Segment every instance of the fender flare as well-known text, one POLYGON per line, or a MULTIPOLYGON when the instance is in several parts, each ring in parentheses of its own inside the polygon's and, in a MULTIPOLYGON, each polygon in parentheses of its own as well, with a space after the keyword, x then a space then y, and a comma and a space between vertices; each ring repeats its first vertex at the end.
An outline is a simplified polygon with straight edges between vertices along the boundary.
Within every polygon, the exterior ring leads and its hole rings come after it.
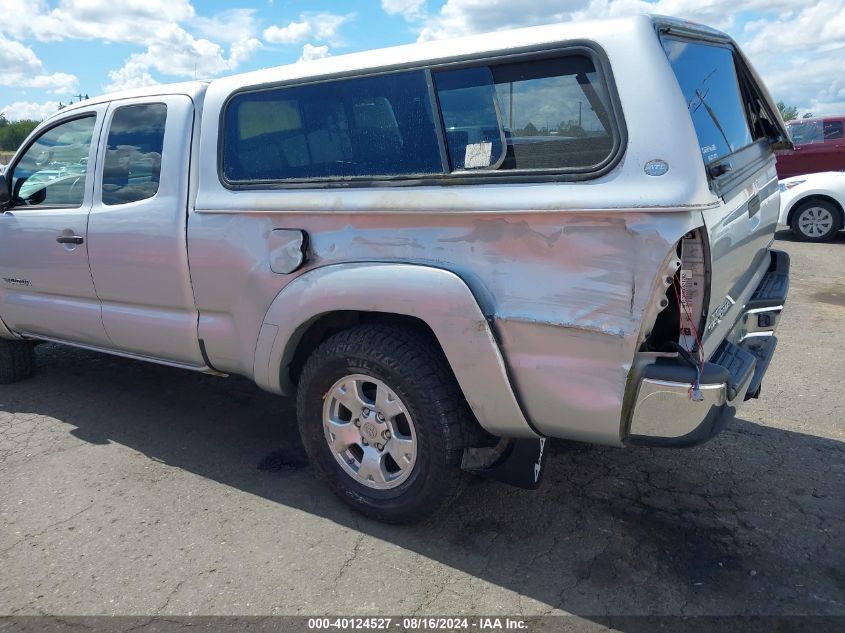
POLYGON ((468 402, 481 426, 494 435, 505 437, 538 437, 523 414, 508 377, 505 364, 488 322, 468 286, 454 273, 433 267, 409 264, 365 263, 329 265, 306 272, 289 283, 276 297, 267 311, 256 343, 254 373, 255 382, 266 390, 284 395, 291 395, 295 389, 284 369, 288 366, 305 331, 320 316, 336 311, 380 312, 415 317, 425 322, 434 333, 468 402))

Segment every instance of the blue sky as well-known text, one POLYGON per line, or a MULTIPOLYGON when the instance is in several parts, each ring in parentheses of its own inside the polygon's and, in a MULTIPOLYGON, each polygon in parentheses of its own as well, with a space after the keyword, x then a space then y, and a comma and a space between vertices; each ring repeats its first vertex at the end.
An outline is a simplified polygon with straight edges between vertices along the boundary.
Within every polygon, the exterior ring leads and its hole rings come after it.
POLYGON ((845 0, 561 0, 361 0, 357 2, 320 0, 251 0, 228 2, 216 0, 0 0, 0 108, 10 119, 41 118, 55 110, 59 101, 66 103, 79 93, 93 95, 125 87, 218 76, 313 58, 411 42, 528 25, 652 12, 688 18, 726 30, 743 46, 776 98, 817 114, 845 114, 845 0))

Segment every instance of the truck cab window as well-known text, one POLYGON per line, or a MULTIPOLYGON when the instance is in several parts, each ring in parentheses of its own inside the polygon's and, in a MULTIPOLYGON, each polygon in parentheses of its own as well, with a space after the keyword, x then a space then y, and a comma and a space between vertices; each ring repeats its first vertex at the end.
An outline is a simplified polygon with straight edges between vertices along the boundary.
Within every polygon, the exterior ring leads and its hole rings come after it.
POLYGON ((163 145, 167 108, 164 104, 128 105, 117 109, 110 124, 103 170, 102 201, 104 205, 116 205, 148 199, 156 195, 159 186, 163 145))
POLYGON ((87 166, 90 148, 96 118, 93 114, 56 125, 45 132, 32 143, 11 172, 13 206, 76 207, 82 206, 88 170, 87 166))

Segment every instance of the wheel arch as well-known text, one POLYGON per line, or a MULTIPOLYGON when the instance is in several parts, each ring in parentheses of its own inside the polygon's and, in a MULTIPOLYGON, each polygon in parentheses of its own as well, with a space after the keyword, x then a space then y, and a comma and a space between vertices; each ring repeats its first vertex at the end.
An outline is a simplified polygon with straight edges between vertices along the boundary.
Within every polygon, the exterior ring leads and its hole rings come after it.
POLYGON ((288 343, 293 350, 286 353, 285 359, 290 358, 287 367, 279 367, 282 373, 287 368, 291 384, 298 384, 302 369, 311 353, 324 341, 336 333, 358 325, 370 323, 391 324, 418 331, 425 336, 443 353, 442 347, 436 336, 427 323, 418 317, 386 312, 369 312, 354 310, 337 310, 319 315, 302 324, 288 343))
POLYGON ((337 264, 314 269, 293 280, 277 295, 267 312, 256 343, 254 373, 256 384, 269 391, 286 395, 293 394, 296 373, 312 349, 333 332, 367 320, 393 321, 430 332, 444 354, 467 401, 481 426, 494 435, 509 437, 537 437, 521 408, 508 376, 506 366, 490 325, 469 288, 460 277, 449 271, 424 265, 371 263, 367 264, 337 264))

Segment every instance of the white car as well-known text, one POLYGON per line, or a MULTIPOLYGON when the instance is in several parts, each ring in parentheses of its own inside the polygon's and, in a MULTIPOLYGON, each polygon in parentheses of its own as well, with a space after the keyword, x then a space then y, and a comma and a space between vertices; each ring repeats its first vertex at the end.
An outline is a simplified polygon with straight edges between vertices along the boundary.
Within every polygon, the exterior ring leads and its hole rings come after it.
POLYGON ((780 223, 788 225, 798 240, 813 242, 823 242, 832 240, 845 225, 843 213, 845 206, 845 172, 823 172, 792 177, 780 181, 781 200, 780 223))

